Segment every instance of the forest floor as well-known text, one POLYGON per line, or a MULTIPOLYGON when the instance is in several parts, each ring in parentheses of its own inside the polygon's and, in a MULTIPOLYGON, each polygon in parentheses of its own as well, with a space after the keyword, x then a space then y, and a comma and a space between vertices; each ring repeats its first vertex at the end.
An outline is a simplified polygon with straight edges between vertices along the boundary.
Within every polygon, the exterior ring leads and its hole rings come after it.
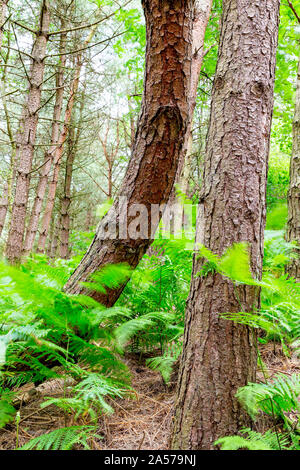
MULTIPOLYGON (((131 372, 134 395, 129 397, 109 401, 116 411, 111 415, 102 416, 99 420, 97 433, 103 439, 93 438, 90 443, 91 449, 100 450, 163 450, 168 448, 169 432, 175 395, 175 386, 165 386, 159 373, 149 369, 139 360, 138 356, 129 355, 125 360, 131 372)), ((45 397, 56 397, 63 396, 65 392, 64 380, 54 379, 37 386, 28 384, 20 390, 19 401, 20 420, 18 442, 20 447, 32 438, 61 427, 77 424, 90 424, 87 419, 81 419, 75 423, 64 412, 53 405, 43 409, 40 406, 45 397)), ((289 359, 284 355, 279 344, 268 343, 260 346, 261 356, 266 368, 265 372, 270 379, 277 373, 289 374, 300 373, 300 359, 293 355, 289 359)), ((0 429, 0 450, 11 450, 16 448, 17 433, 15 424, 9 424, 4 429, 0 429)), ((264 381, 263 373, 258 372, 258 381, 264 381)))

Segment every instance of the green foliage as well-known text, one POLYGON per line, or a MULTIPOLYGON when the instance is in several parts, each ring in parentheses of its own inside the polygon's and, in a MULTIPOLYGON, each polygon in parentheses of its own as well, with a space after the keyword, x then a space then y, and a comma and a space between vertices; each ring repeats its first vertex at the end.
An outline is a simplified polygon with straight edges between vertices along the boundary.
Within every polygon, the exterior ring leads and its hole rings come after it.
POLYGON ((290 376, 286 376, 282 374, 278 374, 271 382, 261 383, 250 383, 246 386, 239 389, 236 396, 246 409, 252 418, 255 419, 258 413, 261 411, 271 416, 277 416, 285 421, 290 420, 289 416, 293 418, 293 428, 300 430, 300 405, 299 401, 300 391, 300 374, 294 374, 290 376))
MULTIPOLYGON (((267 189, 267 206, 269 210, 275 205, 286 201, 287 193, 289 185, 289 179, 290 155, 286 156, 274 153, 270 156, 268 172, 267 189)), ((267 217, 267 224, 270 217, 270 214, 268 212, 267 217)), ((278 229, 276 228, 270 228, 271 229, 278 229)), ((277 228, 281 229, 282 227, 277 228)))
POLYGON ((216 271, 230 279, 236 284, 242 283, 243 284, 256 286, 262 288, 262 304, 260 312, 242 312, 234 313, 220 312, 223 318, 264 330, 269 338, 278 338, 283 344, 286 342, 290 343, 299 338, 300 332, 300 319, 299 315, 300 307, 300 286, 293 279, 289 279, 287 275, 280 273, 290 256, 289 254, 294 246, 285 242, 277 236, 267 238, 266 248, 266 252, 269 253, 266 258, 266 268, 263 274, 262 280, 253 279, 251 274, 249 254, 246 244, 242 243, 234 245, 227 250, 223 256, 219 257, 203 246, 199 248, 199 256, 204 257, 208 260, 208 263, 204 264, 199 274, 203 276, 208 274, 209 270, 216 271), (283 253, 273 256, 279 249, 274 247, 279 242, 282 247, 283 253), (284 250, 286 254, 283 259, 284 250))
POLYGON ((84 447, 84 449, 91 449, 87 441, 93 437, 102 438, 96 434, 96 426, 71 426, 69 427, 61 428, 48 433, 37 437, 31 440, 21 447, 19 450, 72 450, 75 445, 78 444, 84 447))
POLYGON ((289 450, 291 447, 287 435, 285 434, 278 435, 278 433, 269 430, 262 434, 251 430, 247 428, 241 431, 241 433, 246 435, 246 437, 236 436, 230 436, 221 438, 216 441, 214 445, 220 446, 220 450, 237 450, 241 449, 246 450, 289 450))
POLYGON ((281 202, 271 207, 271 208, 267 214, 266 227, 267 230, 283 230, 286 224, 288 214, 287 205, 285 202, 281 202))
MULTIPOLYGON (((79 415, 87 411, 93 419, 100 411, 112 410, 103 397, 122 396, 128 388, 128 373, 127 368, 110 347, 110 338, 113 343, 115 338, 106 336, 101 341, 100 324, 103 319, 103 308, 89 297, 68 295, 60 290, 69 274, 68 268, 60 266, 53 267, 47 264, 44 257, 34 257, 18 269, 8 266, 4 263, 0 263, 0 283, 1 287, 0 304, 0 312, 2 320, 0 331, 1 359, 0 386, 2 386, 0 398, 0 425, 5 425, 15 412, 7 398, 6 388, 18 387, 28 382, 39 383, 51 378, 72 376, 79 384, 74 389, 74 398, 65 398, 65 407, 71 408, 79 415)), ((115 285, 114 279, 118 276, 118 269, 114 266, 110 272, 107 268, 101 279, 110 286, 115 285)), ((54 404, 60 406, 64 399, 54 404)), ((120 276, 125 272, 122 266, 120 276)), ((109 311, 106 316, 112 315, 109 311)))
MULTIPOLYGON (((281 2, 279 33, 279 41, 276 60, 277 64, 276 68, 275 95, 272 130, 271 139, 272 143, 272 147, 277 147, 281 153, 290 156, 292 147, 292 126, 294 110, 295 82, 297 75, 297 71, 299 43, 299 28, 297 20, 287 2, 281 2)), ((299 0, 293 0, 293 5, 298 13, 300 8, 299 0)))
POLYGON ((112 380, 99 374, 93 373, 88 373, 72 390, 72 397, 46 398, 46 401, 42 403, 42 408, 44 408, 54 404, 65 411, 74 415, 75 420, 82 416, 90 415, 91 420, 96 421, 97 417, 102 413, 110 414, 114 411, 104 398, 109 398, 123 397, 125 393, 128 393, 128 387, 124 388, 124 384, 112 380))
POLYGON ((115 289, 121 284, 127 281, 130 276, 131 272, 131 268, 125 263, 119 263, 121 264, 110 265, 104 266, 99 272, 95 273, 91 276, 91 282, 83 282, 82 285, 83 285, 92 291, 96 291, 102 293, 106 293, 106 288, 115 289))
POLYGON ((291 258, 295 256, 294 251, 296 246, 292 243, 286 242, 284 238, 284 231, 266 230, 265 232, 264 253, 263 266, 265 272, 270 272, 276 275, 284 274, 285 268, 291 258))
POLYGON ((259 283, 253 279, 250 268, 248 247, 246 243, 237 243, 229 247, 221 257, 218 256, 202 245, 198 249, 197 253, 199 258, 205 258, 209 263, 205 263, 200 271, 197 275, 200 276, 205 276, 210 272, 217 272, 232 280, 233 281, 249 285, 259 285, 259 283))
POLYGON ((123 346, 129 338, 132 338, 131 349, 137 351, 155 351, 158 347, 163 353, 173 341, 181 336, 183 331, 185 306, 188 293, 192 266, 192 251, 188 248, 191 240, 183 239, 156 239, 151 248, 151 253, 144 256, 141 262, 133 273, 130 281, 127 285, 117 305, 126 305, 133 314, 132 319, 127 325, 120 326, 116 333, 119 345, 123 346))
POLYGON ((13 420, 16 413, 15 409, 12 405, 12 399, 14 395, 10 390, 0 388, 0 428, 4 427, 6 424, 13 420))

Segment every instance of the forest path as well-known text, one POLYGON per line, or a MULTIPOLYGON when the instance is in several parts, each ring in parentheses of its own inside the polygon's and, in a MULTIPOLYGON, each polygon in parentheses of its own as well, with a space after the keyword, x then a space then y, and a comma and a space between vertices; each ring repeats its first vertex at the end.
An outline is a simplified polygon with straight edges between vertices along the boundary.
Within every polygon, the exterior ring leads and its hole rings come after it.
POLYGON ((175 389, 168 387, 164 384, 160 374, 150 369, 139 363, 137 357, 131 356, 125 360, 131 372, 132 384, 134 391, 133 400, 132 396, 127 398, 114 401, 112 404, 116 412, 110 416, 105 417, 102 421, 102 428, 100 434, 104 435, 105 439, 100 444, 103 450, 162 450, 168 448, 169 430, 172 417, 172 412, 175 389))
MULTIPOLYGON (((104 415, 99 418, 97 433, 102 439, 94 438, 90 441, 91 449, 98 450, 167 450, 175 395, 175 387, 166 386, 159 373, 148 368, 144 364, 144 360, 140 361, 138 355, 127 355, 124 360, 131 373, 131 383, 134 393, 127 397, 109 401, 115 411, 112 415, 104 415)), ((89 424, 87 417, 74 423, 72 416, 65 416, 64 412, 53 405, 41 410, 40 406, 46 396, 61 397, 64 393, 64 379, 55 379, 46 382, 37 387, 30 383, 22 387, 20 413, 19 438, 19 446, 23 445, 32 438, 61 427, 77 424, 89 424)), ((260 346, 261 356, 266 368, 267 375, 271 380, 275 374, 282 373, 289 375, 300 372, 300 361, 294 353, 289 359, 283 354, 281 345, 270 343, 260 346)), ((15 423, 10 423, 4 428, 0 430, 0 450, 11 450, 15 448, 17 439, 15 423)), ((262 372, 258 372, 258 381, 265 381, 262 372)), ((260 423, 264 428, 264 422, 260 423)))

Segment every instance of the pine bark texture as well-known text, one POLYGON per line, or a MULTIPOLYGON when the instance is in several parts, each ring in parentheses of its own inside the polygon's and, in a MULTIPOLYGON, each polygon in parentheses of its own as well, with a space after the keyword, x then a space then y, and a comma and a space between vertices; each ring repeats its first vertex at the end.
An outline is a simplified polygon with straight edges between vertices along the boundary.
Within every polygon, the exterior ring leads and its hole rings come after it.
MULTIPOLYGON (((261 277, 265 218, 265 200, 270 131, 273 103, 273 93, 279 14, 279 0, 224 0, 219 55, 212 96, 211 115, 207 143, 204 173, 204 184, 197 226, 196 240, 220 256, 234 242, 248 242, 251 259, 251 269, 254 277, 261 277)), ((259 294, 252 286, 240 286, 235 288, 231 282, 218 274, 209 273, 206 277, 195 277, 205 261, 194 256, 193 275, 187 306, 183 352, 180 367, 171 441, 171 449, 212 450, 218 437, 234 434, 248 422, 235 397, 238 388, 255 379, 256 357, 254 339, 248 327, 220 319, 219 314, 223 312, 251 311, 259 306, 259 294)))
MULTIPOLYGON (((87 293, 80 283, 87 280, 90 275, 105 265, 126 262, 134 269, 152 241, 150 236, 144 239, 120 238, 104 240, 99 237, 102 228, 111 219, 114 210, 117 215, 117 233, 120 229, 120 221, 127 209, 119 208, 120 197, 127 199, 129 209, 132 204, 142 204, 147 207, 149 216, 151 204, 160 204, 167 203, 173 186, 190 114, 189 97, 191 73, 192 43, 192 32, 194 0, 143 0, 143 6, 146 20, 147 42, 143 101, 130 162, 118 198, 99 226, 95 238, 81 262, 65 286, 66 291, 72 293, 87 293)), ((105 305, 113 305, 124 288, 123 284, 119 289, 111 290, 105 296, 95 292, 87 292, 94 298, 105 305)))
POLYGON ((19 262, 22 254, 25 225, 26 213, 28 201, 30 180, 38 121, 41 102, 41 95, 44 73, 44 62, 50 22, 50 15, 49 6, 47 1, 43 1, 40 16, 40 20, 39 31, 37 32, 31 55, 32 61, 29 77, 30 81, 28 95, 23 112, 20 129, 16 137, 16 152, 18 160, 18 164, 16 176, 16 186, 9 233, 6 250, 6 255, 10 262, 15 263, 19 262))
POLYGON ((181 154, 177 174, 177 179, 182 190, 185 192, 186 186, 181 184, 181 176, 183 172, 185 161, 190 159, 190 155, 192 151, 193 138, 192 133, 193 121, 193 117, 196 104, 197 92, 198 85, 205 51, 204 50, 204 39, 207 26, 211 12, 212 4, 212 0, 196 0, 195 5, 193 24, 193 50, 191 70, 191 80, 189 101, 190 105, 190 118, 188 124, 187 131, 185 135, 184 143, 181 154))
POLYGON ((290 242, 297 242, 298 247, 295 251, 295 258, 290 263, 288 267, 288 273, 292 276, 300 283, 300 251, 299 253, 300 245, 300 59, 299 61, 298 67, 296 96, 295 111, 293 125, 293 142, 292 155, 290 169, 290 183, 288 195, 288 213, 287 236, 287 240, 290 242))
MULTIPOLYGON (((46 192, 49 175, 57 148, 57 144, 59 136, 60 120, 63 102, 64 90, 64 69, 66 61, 65 53, 67 36, 65 32, 61 34, 59 50, 60 60, 56 76, 56 90, 55 103, 53 113, 53 118, 51 132, 51 143, 49 149, 45 154, 43 166, 42 166, 36 191, 36 195, 31 213, 24 244, 24 253, 27 254, 32 251, 38 228, 39 221, 46 192)), ((61 29, 63 30, 65 25, 64 21, 61 21, 61 29)))

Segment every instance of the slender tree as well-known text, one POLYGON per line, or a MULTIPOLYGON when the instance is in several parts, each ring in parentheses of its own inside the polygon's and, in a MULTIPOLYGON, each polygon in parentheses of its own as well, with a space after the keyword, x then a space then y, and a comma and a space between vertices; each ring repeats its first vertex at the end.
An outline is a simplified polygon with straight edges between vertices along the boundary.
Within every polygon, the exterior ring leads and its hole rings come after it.
MULTIPOLYGON (((130 162, 118 198, 98 228, 96 235, 89 249, 78 267, 69 280, 65 287, 68 292, 77 293, 85 291, 79 281, 86 281, 90 275, 104 265, 126 261, 132 268, 136 266, 152 241, 149 233, 137 239, 130 238, 127 232, 121 235, 121 222, 130 212, 130 207, 134 204, 142 204, 147 208, 149 218, 151 213, 151 205, 167 203, 173 186, 190 116, 190 95, 192 48, 192 37, 194 0, 167 0, 163 3, 158 0, 143 0, 143 6, 145 15, 147 36, 145 76, 143 100, 130 162), (100 235, 106 225, 117 214, 117 238, 103 240, 100 235), (121 202, 126 200, 128 205, 126 209, 121 202)), ((88 293, 105 305, 112 305, 123 291, 124 285, 104 295, 94 292, 88 293)), ((128 224, 135 217, 129 215, 128 224)))
MULTIPOLYGON (((24 253, 27 254, 32 250, 38 229, 38 225, 46 192, 49 175, 52 165, 58 142, 60 125, 59 123, 63 104, 64 88, 64 69, 66 62, 66 49, 67 33, 61 32, 59 51, 60 56, 56 74, 56 91, 51 130, 51 142, 49 148, 45 153, 44 158, 36 191, 36 195, 26 233, 24 245, 24 253)), ((65 22, 62 18, 61 23, 61 28, 64 32, 65 22)))
POLYGON ((64 185, 63 196, 61 201, 60 214, 60 225, 59 229, 60 233, 60 243, 59 252, 61 258, 66 259, 69 257, 69 242, 70 224, 71 220, 70 215, 71 195, 71 191, 73 167, 76 156, 78 144, 82 128, 83 117, 83 113, 85 102, 85 97, 86 81, 83 86, 81 97, 79 116, 76 133, 75 133, 73 124, 70 123, 68 152, 67 154, 64 185))
POLYGON ((5 24, 6 10, 7 5, 9 0, 0 0, 0 50, 1 50, 3 34, 3 25, 5 24))
POLYGON ((212 7, 212 0, 196 0, 195 5, 193 25, 193 52, 191 68, 191 76, 190 97, 189 95, 191 117, 188 123, 188 127, 185 136, 184 142, 178 167, 177 180, 185 193, 186 184, 180 184, 185 162, 188 164, 191 157, 193 140, 192 132, 193 122, 193 116, 196 105, 197 91, 199 80, 201 70, 204 56, 206 51, 204 49, 204 38, 212 7))
MULTIPOLYGON (((262 269, 263 245, 266 207, 265 200, 270 131, 273 102, 273 94, 280 0, 267 0, 263 2, 254 2, 250 0, 224 0, 218 61, 212 96, 211 113, 204 171, 204 187, 201 195, 196 240, 221 256, 225 249, 237 242, 248 242, 252 274, 259 279, 262 269)), ((221 436, 234 434, 245 424, 246 418, 235 396, 237 388, 255 380, 256 360, 255 339, 248 327, 221 319, 219 314, 223 312, 250 312, 259 307, 259 294, 256 288, 249 286, 234 287, 233 283, 219 274, 210 272, 205 276, 197 276, 205 261, 194 256, 192 280, 186 314, 184 345, 180 369, 171 442, 171 449, 213 449, 215 440, 221 436)))
POLYGON ((106 131, 103 138, 99 133, 99 140, 101 144, 107 165, 107 196, 110 200, 113 195, 113 167, 119 150, 120 142, 119 122, 117 122, 116 127, 116 136, 115 143, 109 146, 108 137, 110 128, 110 124, 108 121, 106 131))
POLYGON ((295 251, 295 256, 288 265, 288 272, 291 276, 295 277, 298 282, 300 282, 300 256, 299 252, 300 244, 300 61, 299 59, 297 78, 297 84, 295 110, 293 124, 293 144, 290 171, 290 182, 288 196, 288 215, 287 232, 286 236, 288 241, 297 243, 297 248, 295 251))
POLYGON ((41 8, 40 17, 39 28, 36 35, 31 54, 32 61, 28 79, 29 79, 29 89, 22 116, 21 121, 20 129, 16 137, 16 151, 18 159, 18 164, 16 178, 16 186, 9 232, 6 249, 6 255, 10 262, 14 263, 19 262, 22 254, 24 233, 25 229, 25 222, 29 191, 30 180, 39 114, 41 102, 41 90, 43 82, 46 49, 50 20, 50 12, 47 0, 43 0, 41 8))
MULTIPOLYGON (((287 268, 288 273, 300 283, 300 256, 299 252, 300 246, 300 57, 299 59, 298 66, 296 92, 294 117, 293 124, 293 143, 290 170, 290 180, 288 196, 288 220, 286 237, 288 241, 297 243, 297 247, 295 251, 295 257, 290 262, 287 268)), ((299 24, 300 24, 300 17, 297 13, 291 2, 288 2, 299 24)))
MULTIPOLYGON (((54 205, 58 180, 65 142, 68 136, 74 103, 77 91, 79 86, 80 76, 84 58, 84 51, 88 46, 96 33, 98 25, 94 24, 90 29, 90 31, 81 48, 79 49, 75 59, 76 64, 73 78, 64 116, 64 123, 54 153, 54 165, 53 174, 50 182, 48 196, 40 233, 38 244, 38 252, 44 252, 51 221, 54 205)), ((100 17, 100 10, 98 10, 97 17, 100 17)))
POLYGON ((0 201, 0 234, 1 236, 4 227, 7 215, 8 210, 11 203, 12 189, 15 176, 15 166, 16 148, 11 121, 8 109, 7 100, 6 86, 7 82, 7 68, 9 60, 10 54, 10 32, 8 29, 7 39, 8 47, 7 52, 4 57, 3 69, 2 78, 0 86, 2 101, 6 124, 7 132, 11 147, 10 162, 7 181, 4 182, 3 187, 3 192, 0 201))

